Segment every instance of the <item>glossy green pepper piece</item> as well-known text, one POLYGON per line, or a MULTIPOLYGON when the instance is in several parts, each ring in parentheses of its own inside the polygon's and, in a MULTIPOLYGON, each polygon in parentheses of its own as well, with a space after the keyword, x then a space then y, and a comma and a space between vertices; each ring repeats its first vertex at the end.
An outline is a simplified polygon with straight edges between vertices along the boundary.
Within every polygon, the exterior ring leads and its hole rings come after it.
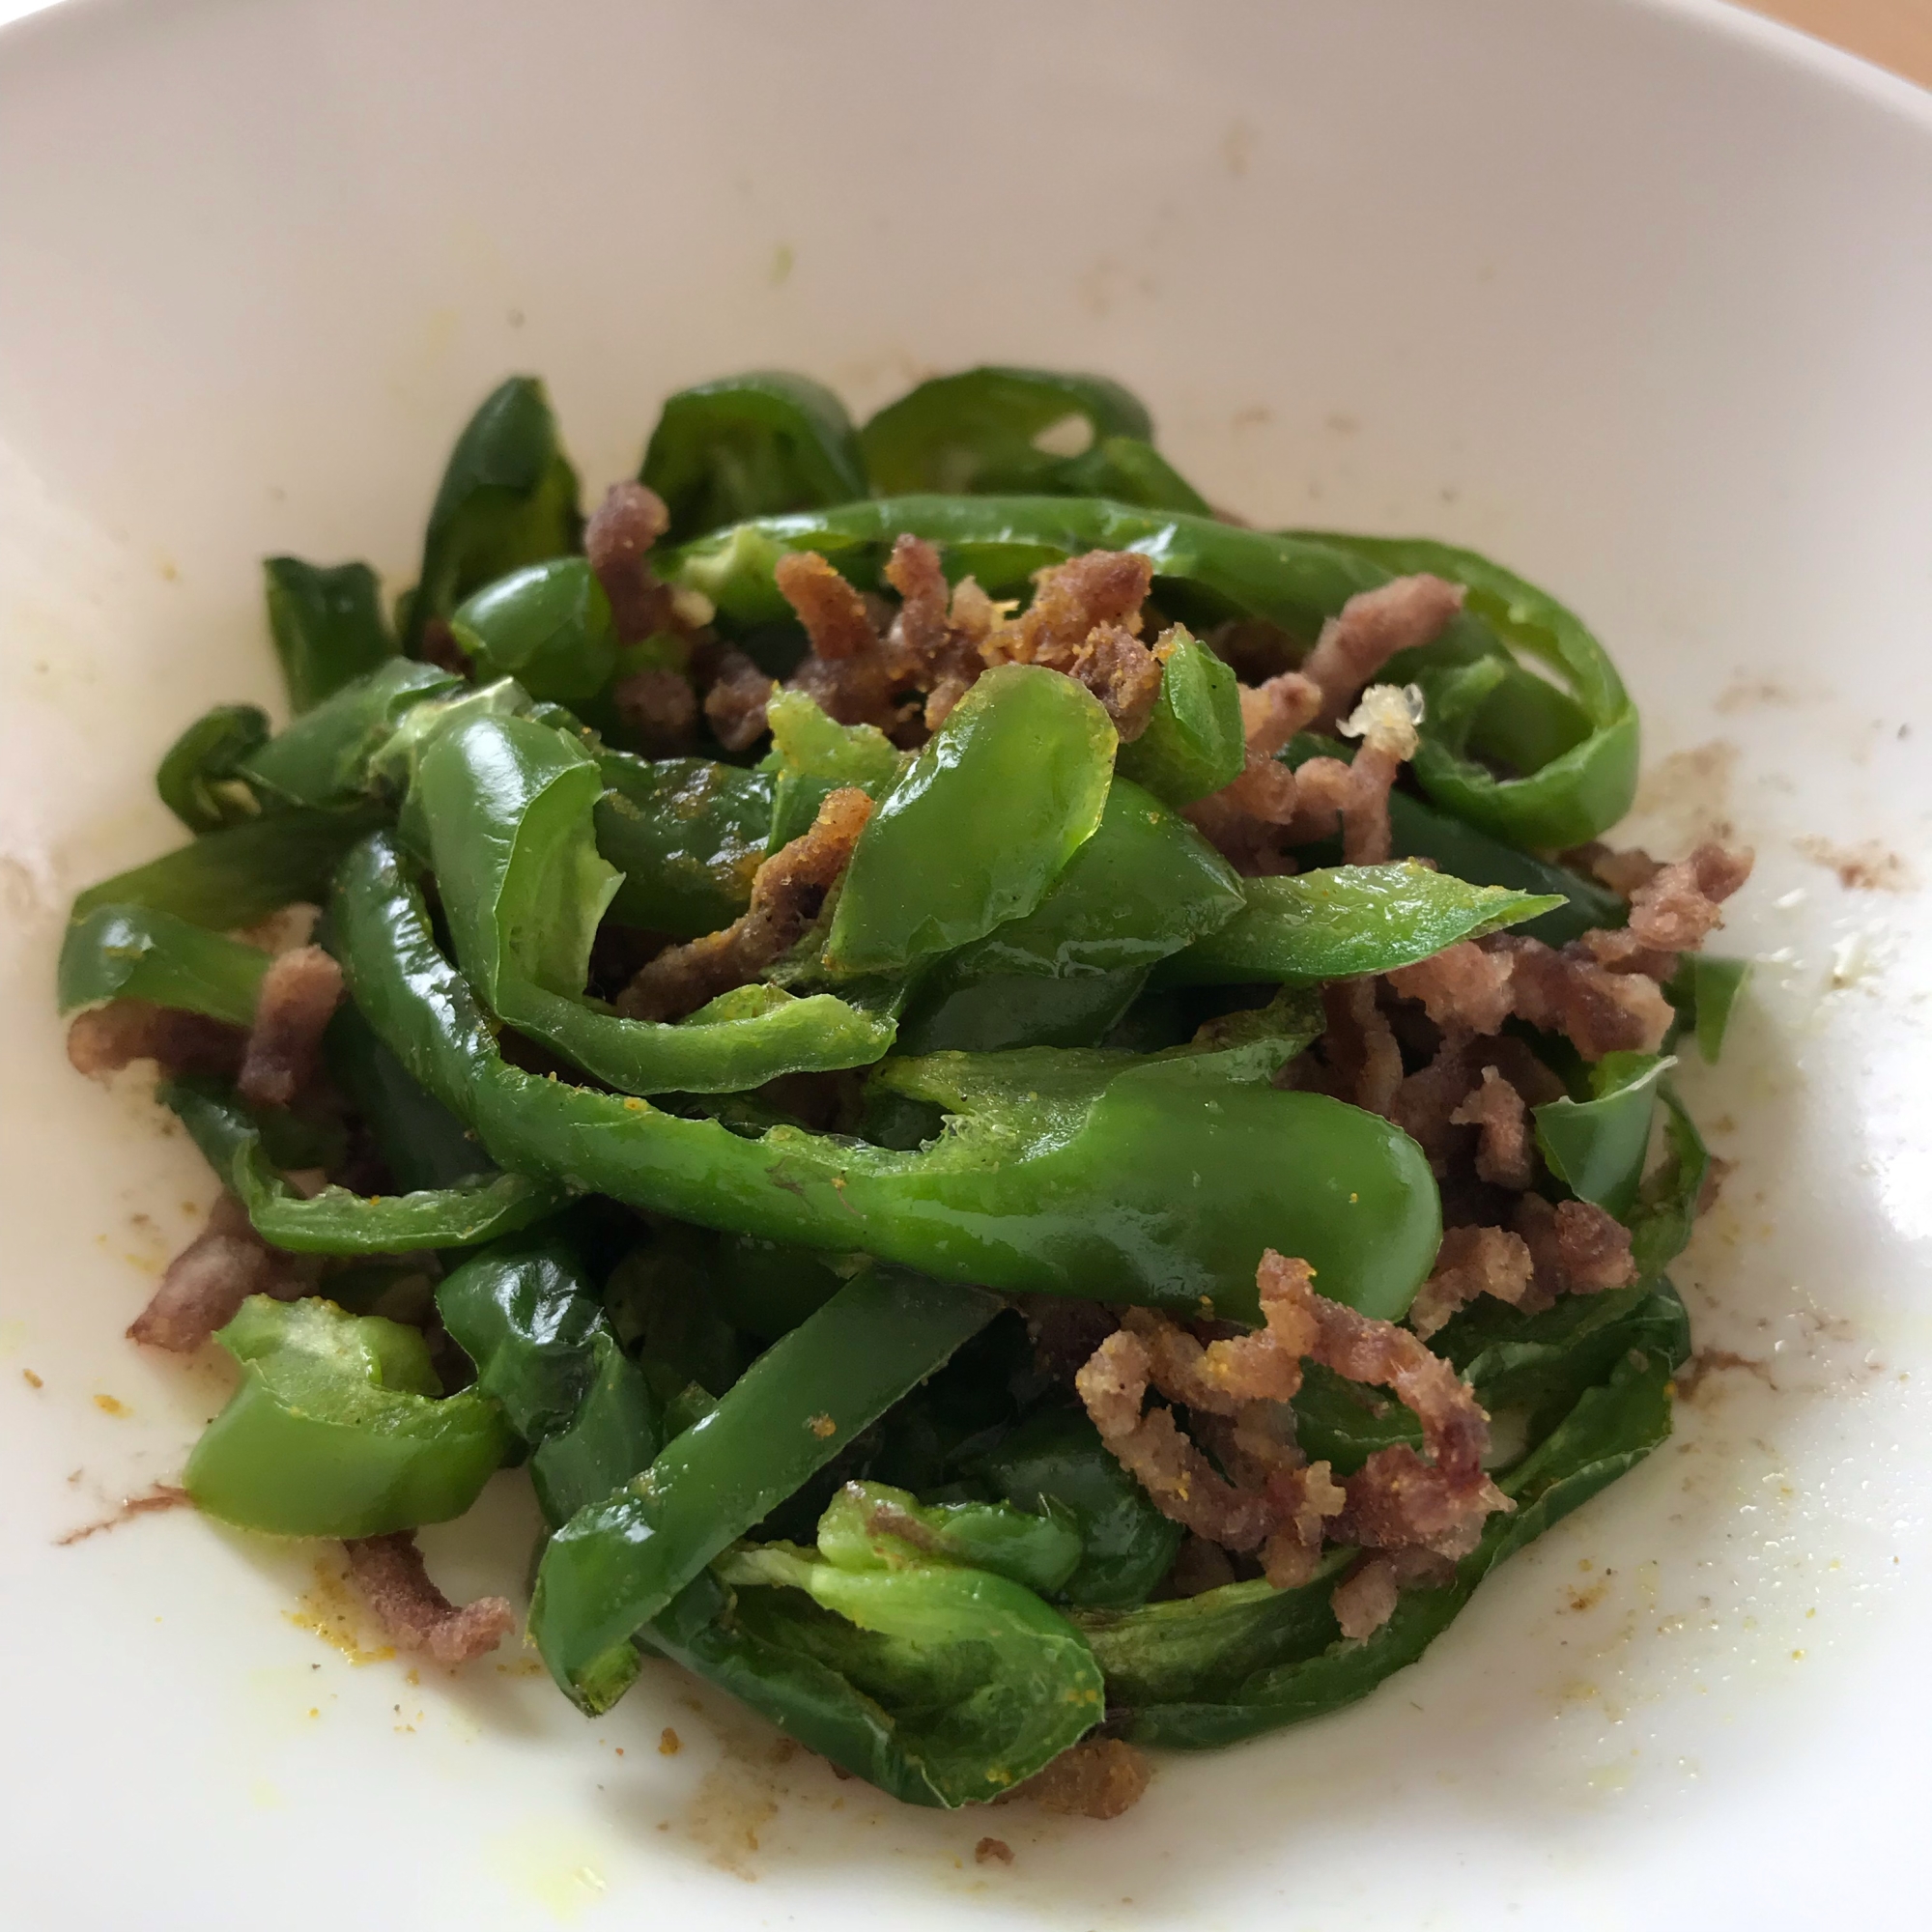
POLYGON ((1133 504, 1207 513, 1206 501, 1152 449, 1149 412, 1133 394, 1104 377, 988 366, 929 380, 870 418, 860 436, 873 490, 882 495, 925 491, 984 494, 1024 492, 1107 497, 1133 504))
POLYGON ((509 1023, 552 1045, 595 1076, 631 1094, 740 1092, 789 1073, 838 1069, 876 1061, 892 1044, 894 1025, 826 993, 801 999, 765 983, 738 987, 676 1025, 632 1021, 593 1007, 582 997, 590 944, 617 882, 593 841, 592 810, 604 786, 598 763, 557 731, 533 720, 477 716, 442 730, 423 754, 418 780, 440 887, 460 961, 485 1000, 509 1023))
POLYGON ((805 1653, 893 1714, 899 1752, 915 1761, 930 1793, 923 1801, 950 1806, 993 1800, 1045 1765, 1098 1721, 1104 1713, 1103 1677, 1083 1635, 1030 1590, 1003 1576, 907 1553, 896 1567, 847 1566, 841 1546, 815 1556, 779 1545, 736 1551, 718 1567, 721 1578, 737 1591, 737 1612, 754 1637, 805 1653), (788 1616, 794 1589, 838 1620, 788 1616))
POLYGON ((1660 1079, 1676 1063, 1671 1058, 1621 1051, 1605 1055, 1587 1070, 1588 1098, 1565 1097, 1532 1108, 1538 1146, 1551 1173, 1583 1200, 1602 1207, 1620 1219, 1627 1219, 1635 1202, 1650 1139, 1660 1079))
POLYGON ((1143 733, 1120 747, 1116 770, 1178 809, 1225 787, 1240 775, 1245 765, 1245 741, 1236 678, 1232 668, 1182 629, 1163 659, 1160 693, 1143 733))
POLYGON ((1393 971, 1433 955, 1450 945, 1545 914, 1562 903, 1556 898, 1478 886, 1409 861, 1245 880, 1246 908, 1166 964, 1161 977, 1170 983, 1243 983, 1267 980, 1294 984, 1393 971))
POLYGON ((1663 1159, 1639 1184, 1637 1199, 1628 1218, 1632 1231, 1634 1260, 1641 1274, 1654 1276, 1689 1245, 1711 1169, 1711 1157, 1692 1118, 1667 1082, 1658 1088, 1664 1112, 1663 1159))
POLYGON ((1070 858, 1097 828, 1106 803, 1117 735, 1098 700, 1074 680, 1038 667, 1010 664, 987 671, 961 699, 866 825, 848 866, 826 949, 827 964, 842 974, 892 972, 982 937, 1000 923, 1034 911, 1070 858))
POLYGON ((1243 883, 1189 824, 1138 785, 1118 776, 1110 787, 1100 825, 1075 853, 1033 912, 1008 922, 943 961, 922 987, 900 1032, 900 1050, 916 1054, 943 1050, 984 1052, 1032 1045, 1091 1045, 1102 1038, 1142 986, 1149 968, 1241 915, 1243 883))
POLYGON ((1083 1541, 1070 1514, 1048 1503, 1032 1512, 1006 1502, 962 1501, 926 1505, 905 1490, 870 1481, 846 1483, 838 1490, 817 1524, 818 1554, 846 1570, 901 1569, 929 1560, 987 1571, 1046 1595, 1058 1590, 1080 1564, 1083 1541))
POLYGON ((670 515, 669 540, 675 542, 751 517, 851 500, 869 494, 859 442, 843 406, 833 392, 809 378, 785 372, 753 372, 682 389, 666 402, 642 461, 639 479, 662 497, 670 515))
POLYGON ((559 1239, 510 1241, 471 1256, 443 1279, 437 1292, 437 1306, 446 1330, 477 1366, 476 1389, 498 1404, 511 1426, 531 1449, 530 1470, 539 1505, 553 1526, 565 1522, 580 1509, 608 1495, 649 1464, 661 1446, 659 1411, 639 1370, 625 1354, 576 1257, 559 1239))
POLYGON ((624 875, 609 910, 611 918, 632 926, 688 940, 724 927, 748 908, 753 875, 765 855, 773 812, 773 780, 768 773, 693 758, 651 761, 606 749, 597 757, 606 788, 595 809, 595 830, 600 853, 624 875))
POLYGON ((877 801, 895 785, 909 761, 874 725, 839 725, 806 693, 781 689, 766 707, 776 759, 768 852, 775 852, 810 829, 825 797, 834 789, 854 785, 877 801))
POLYGON ((423 703, 462 691, 462 681, 434 666, 393 657, 366 674, 343 684, 241 762, 237 772, 261 793, 288 805, 321 809, 345 807, 359 801, 373 790, 372 762, 393 738, 405 715, 423 703))
POLYGON ((236 1097, 219 1083, 199 1077, 164 1081, 156 1095, 179 1117, 220 1179, 240 1199, 257 1232, 272 1245, 297 1253, 380 1255, 476 1245, 522 1228, 556 1209, 567 1196, 562 1185, 515 1174, 481 1172, 442 1188, 386 1197, 364 1197, 333 1184, 307 1198, 296 1192, 276 1170, 263 1145, 262 1129, 236 1097))
POLYGON ((203 834, 255 817, 260 804, 238 774, 244 761, 269 739, 269 721, 259 706, 231 704, 213 707, 188 726, 164 754, 156 773, 156 787, 163 803, 191 833, 203 834))
POLYGON ((1706 1064, 1718 1064, 1731 1018, 1751 971, 1747 961, 1694 952, 1683 955, 1677 971, 1664 989, 1678 1014, 1672 1040, 1688 1030, 1706 1064))
POLYGON ((1396 791, 1388 798, 1394 857, 1433 859, 1441 870, 1473 884, 1502 887, 1525 894, 1561 898, 1565 902, 1522 923, 1522 932, 1554 947, 1563 946, 1592 927, 1618 927, 1626 923, 1628 906, 1618 895, 1567 867, 1518 849, 1406 793, 1396 791))
POLYGON ((760 1356, 701 1423, 671 1440, 646 1470, 621 1491, 580 1511, 551 1541, 540 1564, 530 1617, 530 1631, 559 1686, 592 1713, 607 1707, 636 1674, 630 1639, 718 1556, 998 1312, 998 1298, 983 1290, 868 1270, 849 1281, 830 1302, 760 1356))
POLYGON ((533 378, 512 376, 487 397, 463 430, 452 451, 430 514, 420 575, 402 621, 404 647, 419 655, 424 627, 431 618, 446 619, 472 591, 520 567, 575 552, 581 529, 576 473, 561 448, 557 429, 543 384, 533 378))
POLYGON ((378 579, 366 563, 355 562, 333 567, 316 566, 290 555, 265 559, 264 574, 268 619, 293 712, 302 714, 349 683, 372 671, 396 653, 397 645, 383 615, 378 579))
POLYGON ((103 905, 69 925, 64 936, 58 970, 59 1010, 64 1014, 102 1001, 126 997, 205 1015, 237 1026, 250 1025, 269 955, 261 950, 146 906, 103 905))
POLYGON ((490 1168, 490 1161, 472 1133, 407 1072, 351 1001, 343 1001, 332 1017, 323 1039, 327 1069, 372 1136, 394 1183, 407 1194, 452 1187, 490 1168))
POLYGON ((1019 1424, 977 1462, 974 1468, 1005 1497, 1024 1510, 1058 1509, 1069 1515, 1083 1544, 1078 1564, 1059 1584, 1058 1593, 1065 1602, 1086 1608, 1122 1607, 1142 1604, 1172 1567, 1183 1535, 1181 1527, 1161 1514, 1139 1483, 1121 1466, 1084 1413, 1045 1408, 1019 1424))
POLYGON ((288 903, 326 898, 330 879, 342 855, 387 815, 372 803, 339 810, 293 810, 210 832, 189 844, 104 880, 77 895, 70 918, 78 921, 102 906, 143 907, 169 913, 192 924, 226 930, 252 925, 288 903))
POLYGON ((473 1389, 444 1399, 420 1332, 382 1318, 351 1316, 324 1299, 284 1303, 254 1295, 215 1338, 243 1366, 241 1384, 190 1454, 183 1483, 199 1509, 238 1527, 289 1536, 368 1538, 463 1515, 502 1461, 512 1439, 496 1403, 473 1389))
POLYGON ((1265 1247, 1307 1257, 1321 1271, 1322 1292, 1377 1316, 1400 1316, 1432 1264, 1439 1238, 1439 1201, 1421 1150, 1387 1122, 1319 1095, 1276 1091, 1265 1080, 1311 1037, 1301 1020, 1282 1031, 1264 1015, 1244 1015, 1256 1037, 1172 1056, 1029 1053, 887 1063, 879 1078, 958 1116, 934 1146, 902 1152, 781 1125, 752 1139, 716 1121, 670 1116, 643 1102, 531 1076, 504 1063, 464 980, 441 955, 391 841, 376 836, 342 869, 333 902, 345 971, 358 1005, 412 1075, 473 1126, 498 1160, 684 1220, 840 1254, 861 1250, 942 1276, 1020 1292, 1073 1293, 1198 1312, 1205 1298, 1235 1319, 1257 1319, 1253 1273, 1265 1247))
POLYGON ((569 556, 527 565, 476 589, 453 612, 448 623, 457 642, 483 677, 513 677, 536 699, 571 704, 591 698, 609 683, 617 666, 618 642, 609 597, 584 557, 569 556))

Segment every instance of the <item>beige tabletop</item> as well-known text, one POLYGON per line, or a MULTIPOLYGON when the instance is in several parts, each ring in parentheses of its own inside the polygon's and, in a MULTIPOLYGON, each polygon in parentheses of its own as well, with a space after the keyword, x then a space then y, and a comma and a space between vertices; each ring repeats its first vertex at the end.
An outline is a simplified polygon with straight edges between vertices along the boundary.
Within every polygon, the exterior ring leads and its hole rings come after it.
POLYGON ((1749 0, 1758 11, 1783 20, 1822 40, 1835 43, 1921 84, 1932 88, 1932 0, 1749 0))

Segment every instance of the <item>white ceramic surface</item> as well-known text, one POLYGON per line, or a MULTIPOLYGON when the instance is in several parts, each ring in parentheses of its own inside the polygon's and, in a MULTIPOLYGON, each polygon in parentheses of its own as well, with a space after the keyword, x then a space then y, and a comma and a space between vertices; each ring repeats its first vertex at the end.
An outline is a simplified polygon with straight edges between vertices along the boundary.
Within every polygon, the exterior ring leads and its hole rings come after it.
MULTIPOLYGON (((10 1500, 0 1552, 0 1918, 26 1932, 73 1928, 708 1925, 1492 1927, 1913 1926, 1923 1783, 1932 1211, 1925 734, 1932 731, 1932 116, 1922 96, 1777 31, 1713 8, 1546 0, 1301 0, 1298 5, 483 4, 79 3, 0 35, 0 1430, 10 1500), (400 582, 447 441, 475 398, 511 368, 546 373, 588 480, 624 473, 665 390, 747 364, 809 369, 867 409, 919 373, 984 358, 1103 368, 1146 393, 1183 469, 1254 518, 1436 532, 1494 550, 1573 600, 1612 644, 1647 710, 1646 829, 1670 845, 1722 820, 1761 854, 1727 942, 1765 962, 1724 1066, 1686 1081, 1737 1174, 1680 1273, 1704 1345, 1748 1360, 1704 1379, 1671 1446, 1494 1578, 1426 1662, 1344 1717, 1215 1758, 1166 1761, 1144 1806, 1116 1826, 896 1810, 660 1673, 601 1725, 576 1719, 526 1660, 445 1677, 348 1656, 304 1626, 352 1612, 309 1554, 258 1548, 176 1512, 59 1544, 178 1464, 223 1377, 141 1356, 119 1336, 210 1184, 135 1090, 103 1093, 68 1074, 47 996, 61 912, 78 885, 171 842, 148 775, 178 724, 216 697, 273 698, 255 584, 259 554, 366 555, 400 582), (1831 863, 1872 840, 1875 862, 1878 888, 1844 885, 1831 863), (973 1861, 986 1832, 1014 1847, 1011 1868, 973 1861)), ((530 1515, 510 1477, 474 1522, 426 1539, 449 1585, 517 1587, 530 1515)))

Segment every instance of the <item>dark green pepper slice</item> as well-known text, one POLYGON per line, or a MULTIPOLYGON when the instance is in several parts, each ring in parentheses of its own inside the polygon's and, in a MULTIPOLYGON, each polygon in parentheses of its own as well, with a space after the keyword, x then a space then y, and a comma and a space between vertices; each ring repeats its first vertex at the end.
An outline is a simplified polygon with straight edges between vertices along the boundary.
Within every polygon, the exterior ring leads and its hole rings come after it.
POLYGON ((320 1298, 285 1303, 255 1295, 215 1338, 242 1366, 242 1378, 230 1402, 198 1439, 183 1481, 199 1509, 236 1526, 286 1536, 368 1537, 448 1520, 467 1511, 510 1446, 510 1435, 496 1403, 473 1389, 444 1398, 419 1331, 378 1317, 355 1317, 320 1298))
POLYGON ((345 685, 375 669, 398 649, 384 618, 377 576, 365 563, 354 562, 334 567, 316 566, 288 555, 265 559, 264 574, 269 622, 293 711, 299 716, 345 685))
POLYGON ((813 380, 785 372, 753 372, 680 390, 667 401, 643 458, 639 479, 662 497, 670 515, 668 538, 672 543, 746 518, 852 500, 869 494, 863 458, 849 416, 836 395, 813 380))

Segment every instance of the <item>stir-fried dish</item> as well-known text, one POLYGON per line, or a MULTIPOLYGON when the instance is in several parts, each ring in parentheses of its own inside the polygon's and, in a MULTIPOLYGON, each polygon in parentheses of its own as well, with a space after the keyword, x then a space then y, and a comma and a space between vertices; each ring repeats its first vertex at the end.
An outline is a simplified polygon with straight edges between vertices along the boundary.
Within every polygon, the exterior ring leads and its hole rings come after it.
POLYGON ((1415 1660, 1495 1565, 1662 1441, 1688 1322, 1665 1272, 1720 1178, 1669 1077, 1680 1053, 1717 1058, 1743 970, 1699 950, 1751 862, 1714 842, 1666 863, 1598 842, 1632 802, 1638 721, 1613 665, 1570 611, 1494 563, 1436 542, 1256 530, 1215 514, 1154 449, 1142 406, 1100 379, 990 368, 924 383, 856 431, 833 395, 797 376, 752 374, 672 396, 641 461, 587 519, 541 385, 507 381, 464 429, 433 503, 417 582, 388 613, 369 567, 270 559, 267 606, 293 718, 228 704, 187 726, 156 780, 192 841, 80 895, 59 965, 72 1064, 97 1074, 147 1060, 223 1191, 128 1334, 176 1352, 218 1341, 241 1373, 182 1479, 207 1515, 270 1536, 333 1539, 395 1642, 451 1666, 489 1651, 525 1621, 506 1600, 451 1605, 427 1575, 412 1532, 463 1514, 498 1469, 525 1468, 545 1520, 526 1629, 565 1696, 599 1715, 660 1658, 720 1685, 838 1766, 910 1803, 955 1807, 1011 1796, 1110 1816, 1140 1795, 1148 1747, 1211 1747, 1332 1711, 1415 1660))

